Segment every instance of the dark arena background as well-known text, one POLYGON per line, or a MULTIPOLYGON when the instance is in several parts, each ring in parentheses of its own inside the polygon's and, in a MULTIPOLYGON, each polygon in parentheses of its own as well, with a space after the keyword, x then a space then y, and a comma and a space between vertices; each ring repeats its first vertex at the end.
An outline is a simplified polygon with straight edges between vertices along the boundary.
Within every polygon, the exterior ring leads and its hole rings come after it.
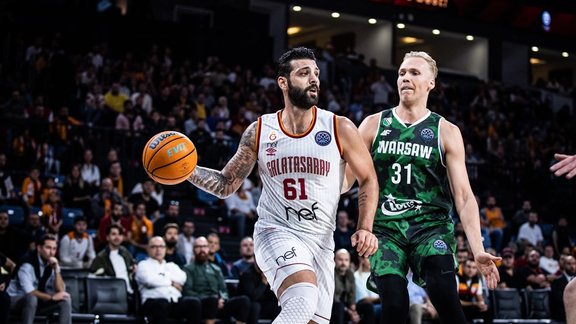
MULTIPOLYGON (((398 104, 396 85, 397 69, 407 51, 427 51, 437 62, 440 71, 427 106, 459 127, 464 138, 468 175, 479 204, 485 248, 497 255, 512 251, 516 261, 513 269, 520 274, 544 275, 546 279, 537 285, 525 280, 507 305, 500 297, 503 291, 483 291, 493 322, 537 323, 563 322, 553 281, 576 268, 564 266, 569 255, 576 257, 576 181, 554 177, 549 168, 555 162, 553 153, 576 154, 576 2, 568 0, 304 0, 297 2, 266 0, 0 0, 0 214, 9 216, 4 222, 0 216, 0 264, 8 258, 16 264, 37 246, 33 243, 45 233, 57 234, 59 242, 74 235, 77 222, 84 219, 95 254, 106 251, 108 228, 116 203, 126 232, 123 244, 137 262, 146 258, 144 247, 152 235, 163 236, 166 223, 179 223, 180 245, 193 237, 210 236, 211 258, 222 270, 230 297, 242 296, 236 265, 248 255, 240 240, 252 232, 261 185, 255 170, 237 194, 239 200, 252 200, 248 211, 239 210, 233 203, 202 192, 187 182, 171 187, 149 182, 141 162, 142 148, 151 136, 167 129, 187 134, 198 150, 198 165, 221 170, 236 150, 242 132, 261 115, 282 109, 282 95, 276 84, 275 60, 290 47, 305 46, 315 49, 320 71, 321 95, 319 107, 347 117, 358 126, 365 116, 398 104), (519 237, 519 230, 534 212, 543 237, 534 243, 519 237), (539 252, 540 263, 531 268, 529 259, 533 249, 539 252), (141 203, 146 206, 143 214, 137 211, 141 203)), ((144 322, 138 287, 133 280, 111 289, 104 280, 94 281, 93 256, 85 255, 79 263, 64 265, 65 253, 59 253, 63 277, 72 300, 72 322, 144 322)), ((346 248, 357 218, 357 189, 341 197, 338 220, 336 248, 346 248)), ((58 316, 51 311, 36 315, 36 322, 57 322, 58 316)), ((7 288, 13 266, 3 264, 2 281, 7 288)), ((456 225, 460 251, 468 248, 460 226, 456 225)), ((264 323, 274 318, 264 312, 249 321, 264 323)), ((20 312, 10 312, 9 323, 21 322, 20 312)), ((177 245, 187 264, 192 251, 177 245)), ((267 293, 260 301, 274 302, 267 293)), ((360 262, 353 256, 353 270, 360 262)))

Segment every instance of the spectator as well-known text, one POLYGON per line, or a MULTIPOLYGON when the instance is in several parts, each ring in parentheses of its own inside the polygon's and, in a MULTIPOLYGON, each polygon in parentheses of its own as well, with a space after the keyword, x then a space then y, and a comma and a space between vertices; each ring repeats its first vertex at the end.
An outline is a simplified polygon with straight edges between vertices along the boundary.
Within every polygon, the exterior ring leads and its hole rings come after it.
MULTIPOLYGON (((46 233, 41 223, 40 218, 38 212, 31 212, 26 220, 24 228, 25 235, 30 239, 29 250, 36 250, 36 244, 41 238, 46 233)), ((10 241, 13 242, 15 241, 10 241)))
MULTIPOLYGON (((145 256, 146 247, 147 247, 149 239, 153 237, 153 226, 151 221, 146 216, 145 204, 142 202, 135 204, 135 209, 131 221, 131 228, 128 241, 129 243, 128 248, 132 254, 136 257, 137 261, 142 260, 145 256)), ((163 257, 165 253, 163 250, 163 257)))
POLYGON ((554 245, 555 250, 557 254, 561 254, 562 249, 565 247, 571 247, 572 245, 573 239, 568 225, 568 221, 566 217, 560 217, 552 233, 552 241, 554 245))
POLYGON ((129 99, 126 95, 120 92, 120 84, 114 83, 111 87, 109 91, 104 95, 104 102, 107 108, 116 113, 120 113, 123 112, 124 106, 124 102, 129 99))
POLYGON ((62 190, 63 194, 63 202, 66 207, 71 208, 77 208, 82 210, 85 215, 89 215, 91 206, 90 201, 90 194, 88 186, 83 179, 81 175, 80 164, 76 164, 72 166, 69 176, 67 176, 62 190))
POLYGON ((373 94, 373 104, 382 108, 389 108, 389 101, 390 93, 392 93, 394 89, 392 87, 387 81, 383 74, 379 74, 376 80, 370 85, 370 89, 373 94))
POLYGON ((124 235, 125 231, 123 227, 116 224, 112 224, 107 228, 106 237, 108 245, 101 251, 100 251, 90 266, 90 272, 96 276, 103 276, 124 279, 126 283, 128 293, 132 295, 134 291, 133 288, 132 281, 136 268, 136 264, 134 258, 126 248, 121 245, 124 240, 124 235))
POLYGON ((565 310, 563 300, 564 292, 565 288, 570 281, 576 279, 576 259, 572 256, 567 256, 565 260, 565 265, 564 269, 561 274, 557 279, 553 281, 551 285, 550 300, 550 304, 551 318, 556 321, 564 322, 566 318, 565 310))
POLYGON ((166 244, 162 238, 157 236, 150 239, 147 249, 149 257, 139 263, 136 272, 136 281, 138 285, 142 301, 142 310, 143 314, 150 317, 152 323, 165 323, 168 318, 185 318, 188 323, 200 323, 199 315, 200 313, 200 304, 197 299, 189 298, 182 298, 182 292, 183 286, 187 280, 186 273, 175 264, 170 262, 165 261, 166 244))
POLYGON ((532 205, 530 200, 524 200, 522 205, 522 209, 518 210, 514 215, 512 219, 511 225, 512 225, 511 231, 510 231, 513 236, 517 235, 519 230, 520 226, 527 222, 528 222, 530 212, 532 211, 532 205))
POLYGON ((194 257, 193 250, 193 244, 195 239, 193 235, 195 230, 195 223, 190 219, 188 218, 183 221, 183 229, 179 236, 177 247, 178 252, 184 256, 187 263, 192 262, 194 257))
POLYGON ((246 237, 241 240, 240 245, 240 252, 241 258, 234 262, 231 269, 231 274, 232 278, 239 279, 242 273, 249 269, 255 262, 254 255, 254 242, 252 237, 246 237))
POLYGON ((236 233, 237 237, 242 238, 245 236, 246 230, 246 225, 249 225, 250 233, 253 231, 253 227, 256 220, 256 208, 251 193, 248 189, 248 182, 244 180, 244 183, 239 187, 237 191, 224 200, 227 207, 229 219, 236 224, 236 233))
POLYGON ((117 201, 113 201, 111 208, 111 213, 105 216, 102 219, 99 224, 97 238, 99 244, 103 243, 107 241, 107 236, 108 228, 112 225, 116 225, 123 228, 124 238, 124 242, 129 241, 131 236, 132 224, 132 219, 126 212, 123 202, 121 200, 117 201))
POLYGON ((338 324, 348 323, 350 321, 353 323, 360 323, 361 320, 365 323, 374 323, 374 310, 372 305, 362 304, 362 309, 357 309, 355 294, 356 291, 354 274, 351 268, 350 257, 350 253, 345 249, 340 249, 335 252, 335 281, 334 300, 332 308, 332 317, 331 322, 338 324))
POLYGON ((500 281, 497 288, 508 288, 523 289, 526 285, 526 281, 525 279, 515 266, 515 259, 513 250, 510 248, 504 248, 502 252, 502 265, 498 269, 500 277, 500 281))
POLYGON ((179 228, 178 224, 174 223, 169 223, 164 226, 163 233, 163 237, 165 241, 166 245, 166 249, 165 260, 168 262, 172 262, 182 268, 187 264, 187 262, 184 256, 178 252, 177 248, 179 233, 179 228))
POLYGON ((355 282, 355 288, 356 286, 355 295, 356 299, 355 301, 357 305, 364 304, 370 305, 373 309, 374 317, 376 321, 381 318, 381 308, 380 299, 378 294, 372 291, 367 288, 367 282, 370 276, 370 263, 369 258, 363 257, 359 257, 359 265, 358 269, 354 272, 355 282))
POLYGON ((350 226, 350 221, 349 217, 348 212, 344 210, 340 210, 337 214, 336 224, 336 228, 334 232, 335 250, 344 249, 348 250, 352 252, 351 237, 354 232, 350 226))
POLYGON ((248 268, 240 276, 236 294, 246 296, 250 298, 251 304, 248 321, 248 324, 257 324, 259 319, 273 319, 277 317, 280 312, 278 301, 269 284, 264 274, 255 262, 250 264, 248 268))
POLYGON ((481 215, 483 219, 487 224, 489 228, 490 236, 492 244, 492 247, 499 251, 501 251, 504 232, 506 225, 505 219, 503 214, 501 208, 496 205, 496 198, 493 196, 489 196, 486 203, 486 207, 481 209, 481 215))
POLYGON ((209 246, 208 260, 212 263, 218 265, 222 272, 225 278, 230 278, 230 271, 227 263, 224 259, 224 256, 221 255, 222 251, 220 249, 220 239, 218 233, 210 233, 207 238, 209 246))
POLYGON ((482 283, 475 261, 471 260, 467 260, 464 265, 463 275, 457 275, 459 297, 467 320, 471 322, 474 318, 483 318, 484 323, 491 323, 491 316, 488 310, 488 305, 485 303, 483 294, 482 283))
POLYGON ((413 274, 410 270, 407 277, 408 283, 408 291, 410 302, 409 314, 410 320, 410 324, 421 324, 423 319, 434 320, 438 319, 438 315, 436 310, 432 304, 425 290, 421 287, 414 283, 412 279, 413 274))
POLYGON ((214 324, 217 318, 223 318, 227 320, 231 317, 235 318, 237 324, 243 323, 247 323, 250 307, 250 299, 246 296, 240 296, 229 298, 223 275, 219 267, 209 261, 209 243, 205 237, 199 237, 195 240, 194 247, 194 261, 184 267, 187 277, 183 292, 184 296, 199 298, 202 303, 202 319, 205 319, 206 324, 214 324))
POLYGON ((92 209, 92 213, 93 219, 91 220, 94 224, 98 224, 103 217, 111 213, 111 209, 113 202, 123 201, 122 199, 114 190, 113 183, 110 178, 106 178, 102 179, 99 192, 91 198, 92 209))
POLYGON ((540 262, 540 254, 537 250, 533 249, 529 253, 526 266, 521 269, 520 273, 526 281, 528 286, 533 289, 550 288, 550 283, 547 277, 548 274, 543 271, 539 266, 540 262))
POLYGON ((24 255, 27 250, 29 245, 30 239, 27 235, 19 229, 9 224, 9 214, 5 211, 0 211, 0 252, 12 260, 19 260, 24 255))
POLYGON ((552 245, 546 245, 544 249, 544 254, 540 259, 540 268, 544 270, 547 273, 551 274, 555 274, 560 270, 559 267, 559 262, 554 257, 554 249, 552 245))
POLYGON ((41 220, 46 231, 51 234, 58 235, 60 233, 63 223, 61 196, 60 191, 56 189, 52 189, 49 193, 48 200, 42 207, 42 216, 41 220))
POLYGON ((113 189, 120 197, 124 197, 124 183, 122 175, 122 168, 120 162, 117 160, 115 160, 110 163, 108 176, 112 181, 113 185, 113 189))
POLYGON ((92 237, 86 232, 87 228, 87 224, 86 220, 82 215, 74 220, 74 230, 70 232, 61 239, 59 252, 61 264, 61 266, 66 268, 83 269, 89 268, 95 257, 95 251, 92 237))
POLYGON ((5 153, 0 153, 0 204, 6 204, 15 202, 17 196, 16 195, 15 190, 10 172, 6 168, 7 160, 5 153))
POLYGON ((83 162, 81 166, 81 175, 84 182, 85 182, 90 193, 94 194, 100 186, 100 180, 101 180, 99 167, 93 162, 93 154, 91 149, 85 149, 83 156, 83 162))
POLYGON ((65 287, 58 260, 55 256, 57 251, 57 237, 47 234, 38 242, 37 251, 30 253, 19 265, 14 282, 8 287, 8 293, 11 298, 11 309, 17 312, 21 312, 22 324, 32 324, 36 314, 45 314, 54 309, 58 309, 60 324, 67 324, 71 323, 71 304, 70 295, 65 291, 65 287))
MULTIPOLYGON (((142 191, 140 192, 131 194, 128 198, 128 202, 129 210, 132 211, 133 209, 133 205, 138 202, 144 202, 146 205, 146 209, 149 217, 153 220, 157 220, 159 216, 159 203, 152 195, 154 191, 154 182, 151 180, 145 180, 142 184, 142 191)), ((160 233, 163 226, 159 228, 155 228, 155 233, 160 233)))
POLYGON ((10 279, 11 275, 14 270, 15 266, 14 262, 0 252, 0 323, 8 323, 8 319, 10 311, 10 296, 7 292, 8 287, 10 283, 10 279))
POLYGON ((532 211, 529 215, 528 222, 525 223, 520 227, 518 235, 518 241, 523 243, 528 242, 533 246, 537 248, 541 248, 542 241, 543 239, 543 235, 540 227, 538 224, 538 212, 532 211))
POLYGON ((180 217, 180 205, 179 201, 175 200, 171 200, 168 205, 164 217, 161 217, 154 220, 154 233, 162 233, 165 225, 170 223, 174 223, 179 225, 181 224, 180 217))
POLYGON ((25 178, 22 185, 21 194, 24 201, 28 206, 41 206, 42 202, 41 200, 42 188, 42 184, 39 178, 41 173, 37 167, 32 167, 29 172, 29 176, 25 178))

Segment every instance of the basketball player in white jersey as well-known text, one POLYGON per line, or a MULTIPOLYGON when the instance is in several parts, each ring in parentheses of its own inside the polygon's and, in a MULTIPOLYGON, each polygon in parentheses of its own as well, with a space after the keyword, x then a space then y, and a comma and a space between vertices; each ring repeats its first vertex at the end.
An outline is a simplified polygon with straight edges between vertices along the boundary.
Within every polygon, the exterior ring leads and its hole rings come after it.
POLYGON ((359 180, 359 215, 357 230, 352 237, 352 242, 360 256, 368 257, 377 250, 377 239, 371 232, 376 207, 378 186, 370 155, 352 121, 316 107, 319 96, 319 70, 312 50, 300 47, 291 50, 282 55, 279 61, 277 82, 283 94, 285 107, 276 113, 264 115, 246 129, 241 139, 237 152, 221 171, 204 168, 198 166, 188 180, 199 188, 222 198, 229 196, 239 188, 257 162, 264 189, 257 209, 259 218, 255 226, 254 236, 256 262, 263 271, 282 308, 274 323, 302 324, 312 322, 327 324, 330 319, 334 287, 334 249, 333 232, 335 228, 335 219, 346 162, 359 180))

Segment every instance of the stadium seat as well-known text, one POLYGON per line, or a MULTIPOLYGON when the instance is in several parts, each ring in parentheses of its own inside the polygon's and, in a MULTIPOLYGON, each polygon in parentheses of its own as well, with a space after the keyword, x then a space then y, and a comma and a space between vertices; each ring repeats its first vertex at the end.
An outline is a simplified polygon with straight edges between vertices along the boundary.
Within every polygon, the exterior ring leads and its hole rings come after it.
POLYGON ((73 276, 64 276, 63 279, 65 284, 66 290, 70 295, 72 307, 72 319, 73 323, 93 323, 97 317, 93 314, 84 313, 85 300, 84 287, 84 278, 80 278, 73 276))
POLYGON ((69 208, 63 208, 62 210, 63 224, 64 227, 69 227, 73 226, 75 217, 83 216, 83 212, 81 209, 69 208))
POLYGON ((520 295, 516 289, 495 289, 492 294, 494 309, 494 319, 522 319, 522 300, 520 295))
POLYGON ((99 323, 135 322, 138 317, 128 315, 129 307, 128 297, 126 283, 123 279, 113 278, 86 278, 87 312, 98 315, 99 323))
POLYGON ((9 219, 9 223, 12 225, 16 225, 17 226, 23 224, 25 219, 23 207, 12 205, 2 205, 4 206, 0 206, 0 211, 6 211, 8 214, 9 219))
POLYGON ((546 319, 550 318, 550 312, 549 299, 550 289, 537 289, 533 290, 523 290, 526 310, 526 317, 529 319, 546 319))

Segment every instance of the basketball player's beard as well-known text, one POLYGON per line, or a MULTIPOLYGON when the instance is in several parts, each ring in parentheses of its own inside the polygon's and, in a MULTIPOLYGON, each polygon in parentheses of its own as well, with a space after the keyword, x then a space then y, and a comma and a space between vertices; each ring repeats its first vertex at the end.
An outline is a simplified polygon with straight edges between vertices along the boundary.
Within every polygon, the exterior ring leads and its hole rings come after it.
POLYGON ((318 103, 319 93, 319 87, 315 85, 312 85, 304 89, 293 86, 288 79, 288 96, 291 103, 296 107, 308 110, 309 109, 318 103), (308 95, 308 91, 313 88, 316 88, 316 97, 312 97, 308 95))

